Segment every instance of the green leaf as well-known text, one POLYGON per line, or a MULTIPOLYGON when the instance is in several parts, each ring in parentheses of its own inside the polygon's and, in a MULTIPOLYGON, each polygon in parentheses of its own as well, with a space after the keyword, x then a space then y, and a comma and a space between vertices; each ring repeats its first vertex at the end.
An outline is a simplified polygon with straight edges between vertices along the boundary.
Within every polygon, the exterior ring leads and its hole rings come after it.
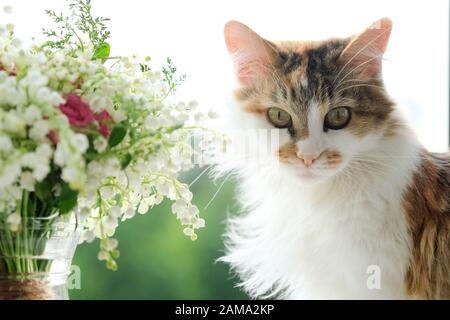
POLYGON ((151 70, 149 66, 146 64, 140 63, 140 68, 142 70, 140 71, 144 73, 149 71, 151 70))
POLYGON ((44 182, 38 183, 35 186, 35 193, 38 198, 41 202, 46 202, 47 199, 51 197, 51 188, 46 181, 42 181, 44 182))
POLYGON ((61 215, 71 212, 77 204, 78 195, 78 191, 75 191, 70 188, 68 184, 64 183, 62 187, 62 189, 60 197, 60 203, 59 207, 61 215))
POLYGON ((109 57, 111 48, 109 44, 107 43, 101 43, 96 49, 93 55, 92 59, 94 60, 99 59, 103 60, 103 62, 109 57))
POLYGON ((124 170, 128 167, 132 160, 132 157, 130 153, 128 153, 122 158, 121 162, 121 166, 122 170, 124 170))
POLYGON ((122 197, 121 193, 117 193, 114 197, 115 202, 116 200, 116 205, 121 207, 122 205, 122 197))
POLYGON ((127 128, 122 125, 116 125, 112 130, 111 134, 109 138, 108 144, 110 148, 112 148, 116 146, 122 142, 125 137, 127 133, 127 128))
POLYGON ((38 198, 40 201, 48 204, 52 201, 54 197, 53 196, 52 189, 56 184, 60 182, 60 178, 61 172, 58 170, 52 170, 49 174, 43 181, 36 184, 35 187, 35 193, 38 198))

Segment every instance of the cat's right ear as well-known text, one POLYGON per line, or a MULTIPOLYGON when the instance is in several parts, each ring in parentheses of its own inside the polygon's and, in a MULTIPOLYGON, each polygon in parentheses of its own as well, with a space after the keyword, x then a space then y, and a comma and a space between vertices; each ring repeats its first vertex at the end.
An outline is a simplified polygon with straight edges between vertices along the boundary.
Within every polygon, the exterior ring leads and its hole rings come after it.
POLYGON ((259 77, 264 77, 267 73, 271 72, 274 65, 279 57, 278 53, 274 45, 261 37, 247 26, 237 21, 230 21, 225 26, 224 32, 226 45, 233 61, 236 70, 237 76, 242 85, 249 87, 254 85, 259 77))

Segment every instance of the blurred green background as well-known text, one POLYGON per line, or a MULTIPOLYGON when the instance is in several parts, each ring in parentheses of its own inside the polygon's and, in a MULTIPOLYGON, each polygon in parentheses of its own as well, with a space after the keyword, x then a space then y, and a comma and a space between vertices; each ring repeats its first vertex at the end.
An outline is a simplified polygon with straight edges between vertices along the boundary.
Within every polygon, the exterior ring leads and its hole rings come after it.
MULTIPOLYGON (((118 260, 119 270, 114 272, 106 269, 104 263, 97 260, 98 242, 79 245, 73 264, 81 268, 81 290, 70 290, 70 299, 248 299, 235 285, 238 280, 230 273, 228 265, 214 261, 221 256, 224 248, 222 240, 227 212, 234 212, 237 208, 234 198, 234 183, 226 180, 215 199, 206 210, 202 210, 210 201, 221 185, 223 180, 212 182, 205 173, 191 188, 194 195, 193 202, 200 208, 202 217, 206 219, 206 227, 198 232, 199 239, 193 242, 182 233, 183 228, 171 212, 171 204, 168 200, 145 215, 138 215, 120 225, 115 236, 120 241, 119 248, 122 254, 118 260)), ((204 170, 196 169, 181 177, 183 182, 190 183, 204 170)))

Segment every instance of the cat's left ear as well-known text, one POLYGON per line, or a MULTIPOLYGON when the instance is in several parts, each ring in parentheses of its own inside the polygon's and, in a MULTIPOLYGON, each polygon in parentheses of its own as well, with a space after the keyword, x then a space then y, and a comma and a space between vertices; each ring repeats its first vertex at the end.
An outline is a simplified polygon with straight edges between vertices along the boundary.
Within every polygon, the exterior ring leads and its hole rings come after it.
POLYGON ((362 33, 352 38, 352 39, 342 53, 340 59, 345 66, 350 66, 349 71, 357 73, 364 76, 373 77, 378 77, 381 73, 381 65, 382 57, 386 50, 392 29, 392 21, 388 18, 382 18, 376 22, 362 33))

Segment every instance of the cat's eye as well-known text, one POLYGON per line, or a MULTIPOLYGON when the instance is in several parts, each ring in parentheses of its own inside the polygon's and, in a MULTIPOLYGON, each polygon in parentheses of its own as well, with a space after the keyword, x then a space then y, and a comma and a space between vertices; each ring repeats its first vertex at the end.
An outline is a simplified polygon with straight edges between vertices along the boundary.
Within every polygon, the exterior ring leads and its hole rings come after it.
POLYGON ((292 119, 288 112, 285 111, 279 108, 274 107, 268 109, 266 114, 269 121, 277 128, 288 128, 292 126, 292 119))
POLYGON ((348 107, 339 107, 330 110, 325 117, 324 127, 326 131, 328 129, 335 130, 339 130, 345 128, 349 123, 351 119, 351 109, 348 107))

